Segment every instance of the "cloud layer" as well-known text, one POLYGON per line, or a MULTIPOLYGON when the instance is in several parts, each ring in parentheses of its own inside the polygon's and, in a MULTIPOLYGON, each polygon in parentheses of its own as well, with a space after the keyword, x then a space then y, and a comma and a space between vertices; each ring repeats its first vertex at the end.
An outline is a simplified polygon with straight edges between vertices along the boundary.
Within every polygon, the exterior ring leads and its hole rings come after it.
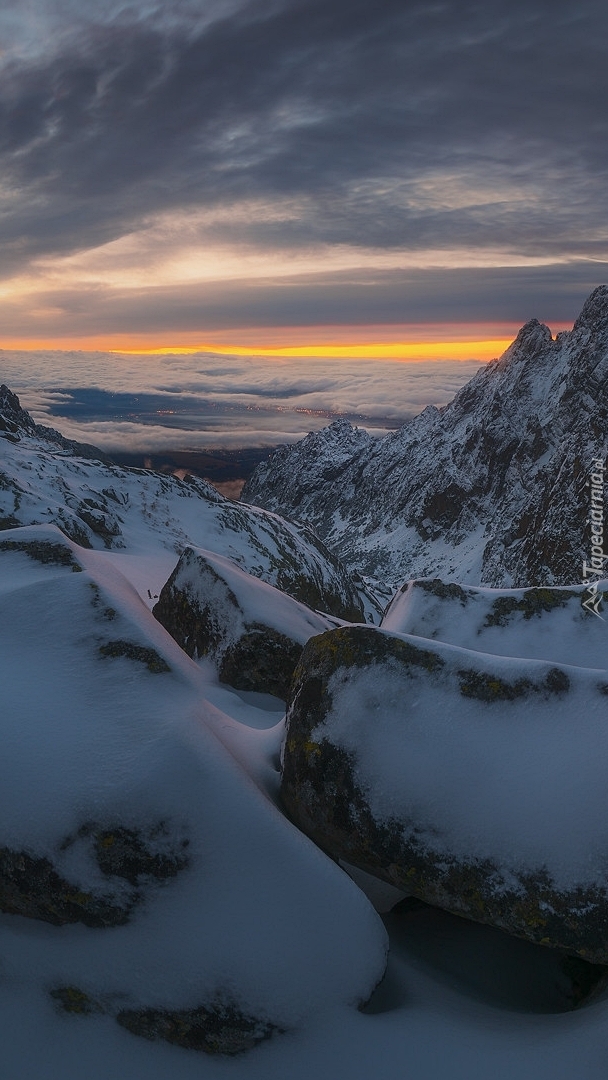
POLYGON ((101 333, 234 326, 472 319, 523 321, 531 303, 553 306, 540 316, 567 321, 608 268, 607 7, 601 0, 407 0, 220 0, 163 4, 36 0, 20 4, 7 0, 0 15, 0 274, 4 282, 0 308, 5 334, 101 333))
POLYGON ((31 411, 37 421, 59 428, 64 435, 111 450, 148 452, 164 450, 271 446, 297 439, 328 424, 336 415, 347 415, 352 421, 379 435, 388 426, 398 426, 430 404, 445 405, 478 368, 478 362, 411 363, 368 361, 281 360, 206 356, 118 357, 95 353, 62 353, 34 354, 7 352, 0 354, 0 376, 20 397, 23 406, 31 411), (114 392, 118 377, 122 393, 114 392))

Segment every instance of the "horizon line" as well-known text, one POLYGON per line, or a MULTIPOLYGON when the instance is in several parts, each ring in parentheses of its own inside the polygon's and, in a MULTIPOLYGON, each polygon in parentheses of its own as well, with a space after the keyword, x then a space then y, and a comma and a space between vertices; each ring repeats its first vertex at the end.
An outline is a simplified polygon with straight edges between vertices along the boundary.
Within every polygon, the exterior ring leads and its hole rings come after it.
MULTIPOLYGON (((209 335, 190 331, 179 331, 174 335, 156 333, 112 333, 53 338, 45 337, 10 338, 0 345, 0 351, 37 352, 98 352, 120 356, 147 356, 211 354, 225 356, 288 359, 357 359, 407 361, 488 361, 502 354, 517 336, 521 324, 502 322, 455 322, 443 324, 420 323, 305 326, 240 328, 225 328, 209 335)), ((553 325, 552 334, 571 327, 571 323, 553 325)))

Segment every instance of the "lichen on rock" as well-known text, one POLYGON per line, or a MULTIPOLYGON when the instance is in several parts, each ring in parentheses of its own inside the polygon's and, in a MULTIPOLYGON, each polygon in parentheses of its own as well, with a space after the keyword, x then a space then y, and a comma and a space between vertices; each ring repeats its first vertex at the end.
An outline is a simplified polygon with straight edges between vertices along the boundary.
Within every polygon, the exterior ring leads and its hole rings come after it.
POLYGON ((77 561, 68 545, 60 543, 42 540, 1 540, 0 545, 0 551, 11 552, 22 552, 32 559, 40 563, 45 564, 70 567, 74 572, 80 572, 82 568, 77 561))
POLYGON ((155 649, 123 640, 113 640, 99 646, 99 652, 102 657, 115 658, 123 657, 145 665, 150 673, 157 674, 170 672, 171 668, 155 649))

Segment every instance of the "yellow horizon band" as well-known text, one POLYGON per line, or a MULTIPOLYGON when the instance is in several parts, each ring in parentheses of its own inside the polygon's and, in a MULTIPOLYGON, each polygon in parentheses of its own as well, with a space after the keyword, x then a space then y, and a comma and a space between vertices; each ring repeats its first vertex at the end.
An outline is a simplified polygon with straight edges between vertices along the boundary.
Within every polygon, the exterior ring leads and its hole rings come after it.
POLYGON ((426 359, 478 360, 482 361, 489 360, 501 354, 512 342, 513 338, 487 340, 447 342, 404 342, 388 343, 384 342, 346 345, 318 345, 283 347, 236 346, 204 343, 196 346, 167 346, 151 348, 115 348, 106 350, 112 354, 135 355, 190 355, 198 353, 209 353, 238 356, 258 356, 272 358, 381 359, 407 360, 426 359))

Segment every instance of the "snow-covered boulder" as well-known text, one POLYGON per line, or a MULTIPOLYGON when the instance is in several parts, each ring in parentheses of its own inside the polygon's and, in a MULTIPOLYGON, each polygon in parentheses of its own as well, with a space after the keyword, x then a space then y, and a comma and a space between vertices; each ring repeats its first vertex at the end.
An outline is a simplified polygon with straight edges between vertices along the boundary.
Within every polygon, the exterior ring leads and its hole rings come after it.
POLYGON ((608 960, 608 672, 483 653, 362 626, 339 628, 309 641, 295 674, 288 714, 281 789, 283 801, 293 820, 328 852, 436 906, 604 965, 608 960))
POLYGON ((236 1053, 275 1033, 300 1028, 317 1011, 345 1010, 368 998, 386 967, 386 934, 378 915, 350 879, 286 820, 274 803, 282 726, 264 732, 243 726, 205 701, 206 674, 177 646, 115 566, 113 553, 80 549, 52 526, 34 526, 3 533, 0 545, 0 684, 2 688, 0 782, 0 937, 3 993, 25 996, 51 1020, 54 1009, 79 1014, 75 1026, 100 1013, 119 1022, 111 1045, 135 1034, 213 1052, 236 1053))
POLYGON ((329 629, 335 624, 327 618, 312 611, 286 594, 245 572, 229 560, 205 551, 188 548, 181 557, 174 571, 162 590, 152 613, 190 657, 197 658, 208 657, 215 663, 220 679, 238 689, 260 691, 286 699, 294 668, 308 639, 329 629))
MULTIPOLYGON (((543 659, 586 667, 605 668, 608 658, 608 623, 591 610, 589 590, 583 585, 559 587, 539 587, 528 589, 499 589, 463 587, 454 582, 444 582, 439 579, 419 579, 406 583, 387 607, 380 625, 384 629, 446 642, 484 653, 543 659)), ((608 608, 608 580, 597 585, 601 605, 608 608)))

